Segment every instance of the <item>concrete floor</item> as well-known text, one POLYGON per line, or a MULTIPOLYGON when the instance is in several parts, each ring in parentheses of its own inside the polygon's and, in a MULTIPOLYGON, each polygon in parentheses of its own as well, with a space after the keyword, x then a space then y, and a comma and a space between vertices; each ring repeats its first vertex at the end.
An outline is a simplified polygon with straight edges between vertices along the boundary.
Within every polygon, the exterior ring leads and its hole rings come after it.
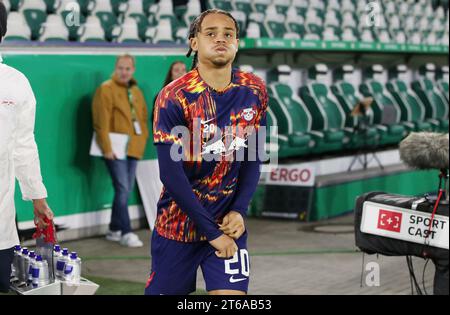
MULTIPOLYGON (((354 244, 353 215, 349 215, 320 223, 320 227, 306 223, 268 219, 250 219, 246 222, 249 233, 248 247, 251 259, 251 269, 249 295, 268 294, 284 294, 288 295, 299 294, 411 294, 409 274, 404 257, 365 256, 365 266, 372 267, 368 262, 375 262, 379 268, 379 286, 367 286, 365 280, 370 274, 370 270, 364 271, 362 288, 361 286, 362 256, 354 244)), ((86 239, 63 243, 65 247, 78 252, 83 260, 83 274, 87 277, 92 276, 141 283, 144 288, 150 269, 150 240, 151 232, 147 230, 140 230, 136 232, 144 242, 144 247, 137 249, 124 248, 118 244, 107 241, 102 237, 86 239)), ((434 273, 434 265, 430 262, 427 267, 425 277, 427 292, 432 293, 432 281, 434 273)), ((414 258, 417 279, 422 285, 423 259, 414 258)), ((205 287, 200 269, 198 273, 197 287, 202 293, 205 287)))

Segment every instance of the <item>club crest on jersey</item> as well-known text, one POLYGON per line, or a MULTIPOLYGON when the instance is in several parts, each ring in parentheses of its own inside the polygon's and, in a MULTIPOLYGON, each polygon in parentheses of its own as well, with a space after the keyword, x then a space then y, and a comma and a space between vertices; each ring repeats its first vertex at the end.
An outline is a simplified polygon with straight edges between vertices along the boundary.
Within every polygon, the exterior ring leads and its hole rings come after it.
POLYGON ((0 105, 8 106, 12 106, 15 105, 14 101, 10 100, 4 100, 0 102, 0 105))
POLYGON ((246 122, 250 122, 253 120, 257 113, 257 110, 252 107, 251 107, 243 109, 240 113, 240 115, 246 122))

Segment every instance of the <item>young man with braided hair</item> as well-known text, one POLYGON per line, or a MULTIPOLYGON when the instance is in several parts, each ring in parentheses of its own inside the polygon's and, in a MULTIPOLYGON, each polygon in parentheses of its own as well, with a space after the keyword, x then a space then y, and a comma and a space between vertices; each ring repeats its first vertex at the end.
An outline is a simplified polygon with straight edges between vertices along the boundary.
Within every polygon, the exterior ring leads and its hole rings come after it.
POLYGON ((219 10, 207 10, 194 20, 190 28, 190 48, 188 55, 195 53, 191 72, 167 85, 160 93, 155 104, 153 126, 161 179, 164 185, 158 205, 158 214, 152 238, 152 270, 144 293, 152 295, 167 294, 185 295, 196 290, 197 269, 201 266, 208 294, 246 294, 248 290, 250 266, 247 248, 247 234, 244 220, 248 206, 259 182, 261 161, 260 156, 250 158, 250 153, 264 146, 251 141, 250 136, 257 137, 265 125, 267 94, 264 82, 255 75, 231 68, 238 49, 238 24, 229 13, 219 10))

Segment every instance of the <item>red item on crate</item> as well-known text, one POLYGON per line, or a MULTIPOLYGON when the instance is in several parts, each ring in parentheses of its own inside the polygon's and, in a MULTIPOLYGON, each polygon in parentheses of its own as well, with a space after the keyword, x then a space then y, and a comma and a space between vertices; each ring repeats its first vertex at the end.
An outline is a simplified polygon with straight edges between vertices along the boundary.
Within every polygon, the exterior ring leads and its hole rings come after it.
POLYGON ((47 243, 55 244, 57 243, 55 226, 54 225, 53 220, 47 219, 49 218, 43 218, 44 221, 47 225, 47 227, 43 229, 38 227, 38 226, 35 220, 36 230, 36 231, 33 235, 33 239, 38 239, 36 238, 44 237, 44 241, 47 243))

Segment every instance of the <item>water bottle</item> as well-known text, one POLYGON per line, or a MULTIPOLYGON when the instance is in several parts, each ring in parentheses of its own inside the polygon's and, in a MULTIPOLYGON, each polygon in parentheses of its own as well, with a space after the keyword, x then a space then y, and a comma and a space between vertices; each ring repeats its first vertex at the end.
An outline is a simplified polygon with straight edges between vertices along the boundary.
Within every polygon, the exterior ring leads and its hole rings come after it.
POLYGON ((50 283, 49 276, 49 272, 48 265, 47 261, 43 259, 41 255, 37 255, 37 256, 32 266, 32 284, 33 288, 36 288, 44 286, 49 284, 50 283))
POLYGON ((27 284, 31 284, 32 282, 32 265, 33 265, 35 261, 36 255, 34 251, 30 251, 29 254, 29 258, 27 262, 26 263, 26 269, 24 270, 28 270, 27 273, 27 278, 26 280, 27 284))
POLYGON ((57 260, 56 267, 56 278, 62 280, 64 280, 64 272, 66 263, 69 261, 69 252, 67 248, 63 248, 62 252, 60 256, 57 260))
POLYGON ((21 255, 21 247, 20 245, 16 245, 14 248, 14 254, 12 266, 12 271, 11 276, 14 280, 18 279, 19 269, 20 271, 19 264, 20 260, 19 256, 21 255))
POLYGON ((48 266, 51 267, 53 269, 53 273, 55 276, 56 279, 56 271, 57 263, 58 259, 62 256, 62 252, 60 247, 61 246, 57 244, 54 246, 53 253, 53 262, 52 266, 48 266))
POLYGON ((25 283, 27 279, 28 271, 26 268, 26 264, 29 259, 28 254, 29 254, 28 249, 29 248, 24 247, 22 250, 21 254, 19 257, 19 267, 18 278, 20 283, 25 283))
POLYGON ((80 284, 81 272, 81 259, 78 257, 76 252, 72 252, 70 256, 70 259, 66 264, 64 271, 64 276, 65 280, 68 285, 78 285, 80 284))

